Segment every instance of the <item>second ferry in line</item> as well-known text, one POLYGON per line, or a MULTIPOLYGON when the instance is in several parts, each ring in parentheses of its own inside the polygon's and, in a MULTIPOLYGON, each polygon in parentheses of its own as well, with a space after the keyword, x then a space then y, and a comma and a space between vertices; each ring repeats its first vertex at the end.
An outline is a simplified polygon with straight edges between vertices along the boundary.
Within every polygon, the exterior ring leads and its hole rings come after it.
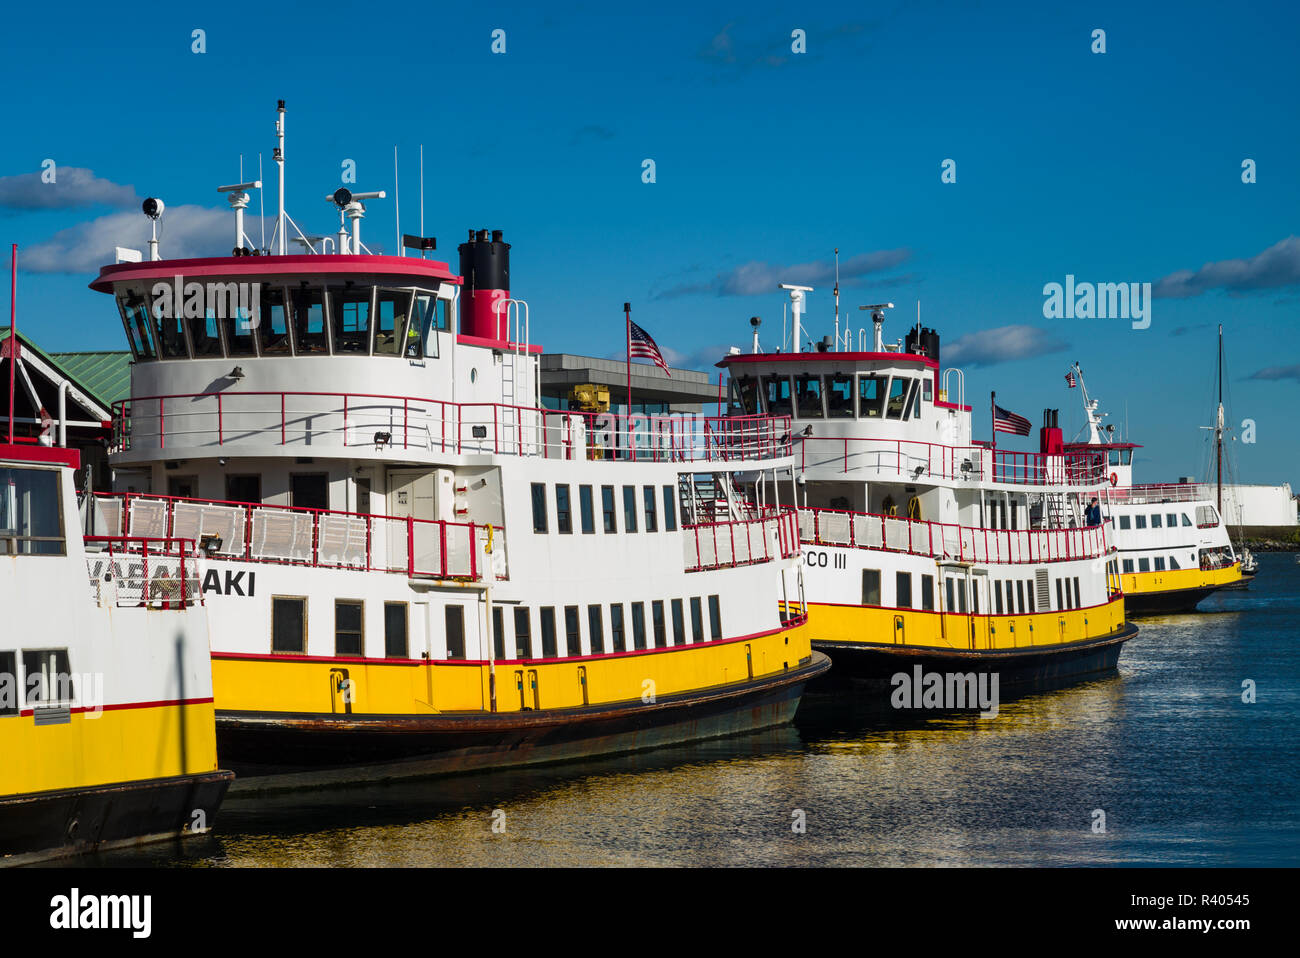
POLYGON ((770 727, 791 719, 807 681, 830 668, 826 656, 812 650, 802 614, 781 611, 774 597, 801 599, 796 514, 779 502, 734 521, 716 519, 698 475, 789 471, 793 461, 788 417, 644 419, 543 409, 537 385, 540 347, 533 343, 527 304, 511 295, 508 245, 500 232, 474 231, 460 247, 460 274, 425 256, 433 239, 407 237, 417 256, 372 255, 359 236, 368 194, 337 190, 338 239, 296 235, 303 252, 291 253, 283 185, 283 100, 277 120, 280 203, 271 250, 255 256, 241 225, 251 183, 227 188, 235 214, 235 256, 163 261, 153 241, 148 259, 105 266, 90 287, 113 297, 132 351, 131 398, 116 409, 115 494, 98 497, 95 529, 111 535, 184 537, 198 541, 206 554, 217 730, 222 759, 242 773, 237 789, 391 777, 582 758, 770 727), (252 306, 256 316, 202 299, 214 290, 252 306), (275 771, 259 783, 245 773, 275 771))
MULTIPOLYGON (((1234 548, 1221 515, 1220 505, 1197 484, 1133 484, 1132 479, 1133 456, 1138 444, 1115 440, 1113 427, 1103 422, 1106 414, 1099 411, 1099 401, 1089 395, 1080 366, 1076 362, 1066 380, 1079 387, 1086 420, 1084 437, 1065 446, 1073 455, 1091 458, 1092 468, 1104 469, 1108 480, 1101 490, 1102 512, 1118 550, 1121 580, 1130 616, 1193 611, 1202 600, 1217 590, 1242 582, 1242 562, 1234 548)), ((1218 426, 1222 430, 1222 406, 1220 402, 1218 426)))
MULTIPOLYGON (((814 648, 831 654, 836 674, 887 691, 894 677, 914 671, 998 674, 1002 689, 1047 687, 1115 670, 1122 647, 1138 630, 1127 621, 1118 561, 1105 525, 1092 503, 1108 480, 1093 458, 1066 449, 1053 410, 1046 411, 1038 453, 1008 452, 972 438, 972 411, 964 402, 963 371, 940 368, 938 333, 918 327, 893 346, 883 343, 884 310, 892 304, 872 306, 873 334, 860 330, 856 352, 849 333, 826 338, 816 351, 761 352, 755 320, 754 352, 734 352, 718 364, 730 373, 732 410, 737 422, 761 415, 791 417, 796 444, 796 476, 790 489, 797 501, 806 580, 806 609, 814 648)), ((1030 423, 994 406, 996 428, 1028 435, 1030 423)), ((788 287, 797 343, 806 287, 788 287)), ((745 489, 747 499, 762 506, 775 488, 763 477, 745 489)))

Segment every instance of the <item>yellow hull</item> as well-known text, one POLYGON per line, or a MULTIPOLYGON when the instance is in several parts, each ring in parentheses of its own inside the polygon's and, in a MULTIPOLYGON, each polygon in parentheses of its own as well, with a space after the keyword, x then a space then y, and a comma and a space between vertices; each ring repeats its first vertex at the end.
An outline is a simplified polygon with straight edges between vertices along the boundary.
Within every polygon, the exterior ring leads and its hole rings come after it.
MULTIPOLYGON (((316 715, 430 716, 449 712, 490 712, 490 667, 485 661, 421 661, 213 653, 213 673, 216 708, 222 715, 285 713, 316 715)), ((754 636, 634 652, 542 660, 506 660, 496 663, 497 712, 567 709, 652 699, 745 681, 794 669, 811 654, 808 628, 800 626, 754 636)))
POLYGON ((813 642, 840 645, 889 645, 955 651, 1010 650, 1058 646, 1106 636, 1122 629, 1125 622, 1125 605, 1123 597, 1117 597, 1100 606, 1053 612, 1000 615, 945 613, 916 610, 810 603, 808 609, 808 626, 813 642))
POLYGON ((1130 596, 1138 596, 1197 589, 1214 589, 1240 581, 1242 577, 1239 562, 1230 566, 1212 570, 1186 569, 1120 574, 1123 591, 1130 596))
POLYGON ((217 769, 213 703, 208 701, 74 712, 65 724, 36 725, 31 712, 0 718, 0 796, 85 788, 120 783, 144 781, 211 772, 217 769))

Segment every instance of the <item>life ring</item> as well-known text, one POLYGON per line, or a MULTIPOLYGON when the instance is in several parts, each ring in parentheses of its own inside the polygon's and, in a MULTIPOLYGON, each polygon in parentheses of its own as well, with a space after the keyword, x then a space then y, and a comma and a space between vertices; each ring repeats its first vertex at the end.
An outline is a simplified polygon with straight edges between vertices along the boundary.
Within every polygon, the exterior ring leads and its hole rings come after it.
POLYGON ((1112 472, 1109 477, 1109 481, 1112 487, 1117 486, 1119 476, 1116 472, 1112 472))

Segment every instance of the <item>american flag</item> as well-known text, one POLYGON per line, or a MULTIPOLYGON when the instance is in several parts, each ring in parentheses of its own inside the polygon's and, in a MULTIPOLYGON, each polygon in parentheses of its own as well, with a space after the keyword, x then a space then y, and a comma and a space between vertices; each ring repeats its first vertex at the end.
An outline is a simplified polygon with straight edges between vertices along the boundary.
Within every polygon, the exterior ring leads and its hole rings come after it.
POLYGON ((1077 384, 1076 378, 1073 372, 1069 371, 1065 376, 1068 388, 1076 388, 1077 384))
POLYGON ((628 319, 629 359, 634 357, 651 359, 654 363, 664 370, 665 374, 670 376, 669 368, 665 362, 653 338, 636 324, 628 319))
POLYGON ((1029 435, 1031 431, 1030 420, 995 405, 994 425, 994 432, 1004 432, 1019 435, 1029 435))

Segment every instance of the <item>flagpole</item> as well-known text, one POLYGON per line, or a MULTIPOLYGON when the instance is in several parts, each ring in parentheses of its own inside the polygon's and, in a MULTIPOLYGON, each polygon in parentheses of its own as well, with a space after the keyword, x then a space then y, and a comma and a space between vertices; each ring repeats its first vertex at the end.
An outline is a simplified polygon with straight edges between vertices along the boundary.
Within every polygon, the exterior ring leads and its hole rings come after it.
POLYGON ((996 452, 996 406, 995 401, 996 393, 991 391, 991 415, 992 437, 992 449, 996 452))
POLYGON ((624 302, 625 317, 626 353, 627 397, 625 413, 627 428, 629 450, 631 450, 632 443, 631 430, 632 398, 630 379, 630 303, 624 302))
POLYGON ((16 260, 17 244, 13 243, 11 254, 11 320, 9 342, 9 410, 8 441, 11 446, 14 442, 14 416, 15 372, 18 353, 18 347, 16 321, 16 260))

